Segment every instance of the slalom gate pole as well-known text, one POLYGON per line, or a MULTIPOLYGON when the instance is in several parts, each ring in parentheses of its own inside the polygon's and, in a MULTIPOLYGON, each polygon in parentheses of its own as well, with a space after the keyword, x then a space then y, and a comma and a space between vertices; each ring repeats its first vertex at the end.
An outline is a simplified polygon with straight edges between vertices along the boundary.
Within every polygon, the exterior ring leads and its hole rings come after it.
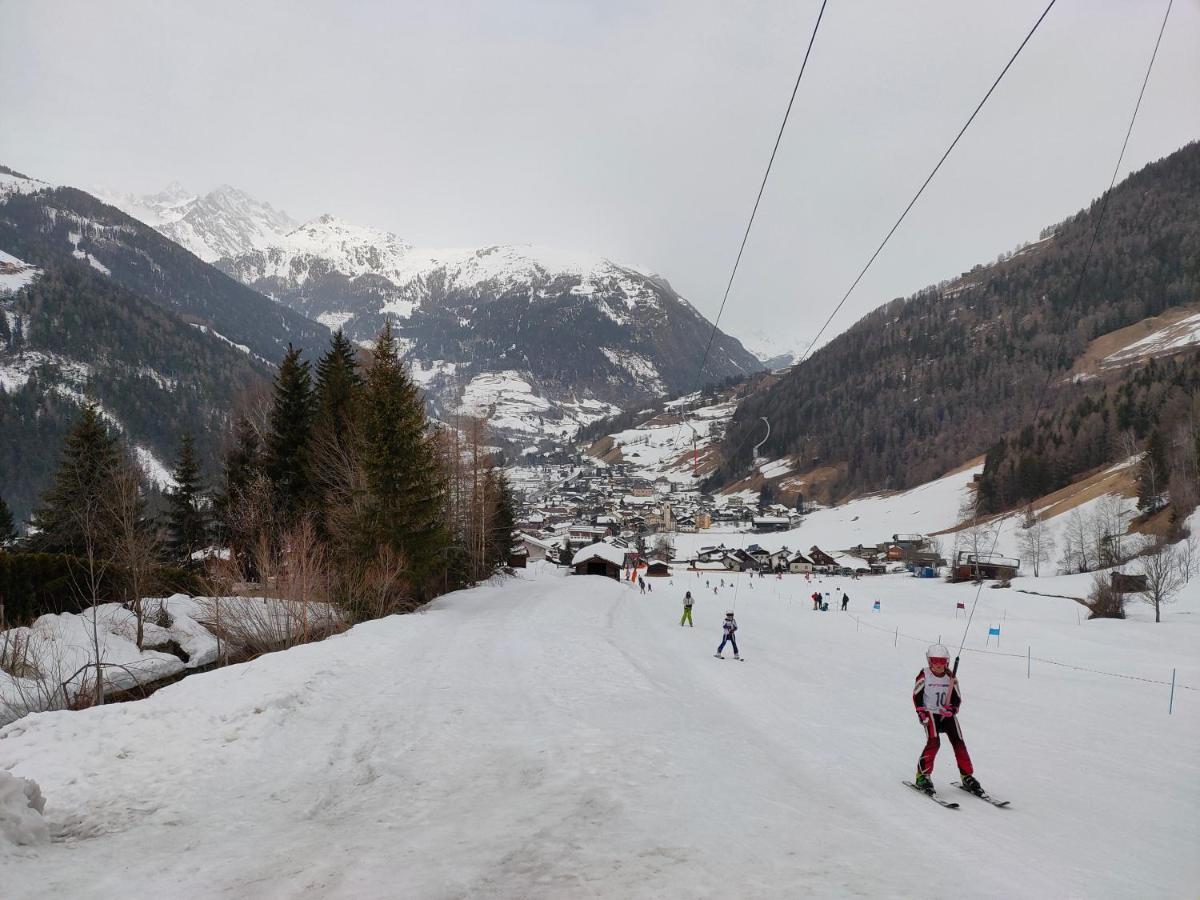
POLYGON ((1169 707, 1169 715, 1173 714, 1173 699, 1175 687, 1176 673, 1176 669, 1173 667, 1170 692, 1169 707))

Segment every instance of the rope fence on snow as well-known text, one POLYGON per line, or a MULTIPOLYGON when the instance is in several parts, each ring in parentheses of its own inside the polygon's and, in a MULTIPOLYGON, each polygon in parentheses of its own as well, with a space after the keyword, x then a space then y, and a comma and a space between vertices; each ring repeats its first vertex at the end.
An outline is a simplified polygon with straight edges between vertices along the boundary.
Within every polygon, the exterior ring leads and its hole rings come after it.
MULTIPOLYGON (((1133 675, 1106 671, 1041 657, 1033 657, 1028 648, 1025 654, 991 649, 962 647, 963 651, 988 655, 1016 658, 1025 658, 1028 664, 1033 661, 1071 670, 1157 685, 1170 686, 1175 689, 1196 691, 1200 688, 1171 681, 1159 680, 1133 675)), ((898 626, 894 628, 886 628, 864 621, 855 614, 856 628, 864 626, 884 633, 891 631, 894 637, 894 646, 898 646, 898 639, 902 638, 926 644, 935 643, 926 637, 907 634, 900 631, 898 626)))

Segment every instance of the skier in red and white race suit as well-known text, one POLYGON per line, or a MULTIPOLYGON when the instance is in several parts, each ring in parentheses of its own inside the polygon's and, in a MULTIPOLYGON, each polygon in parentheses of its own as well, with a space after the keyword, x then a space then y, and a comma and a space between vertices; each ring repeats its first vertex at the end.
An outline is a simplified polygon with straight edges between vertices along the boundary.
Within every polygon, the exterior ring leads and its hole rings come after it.
POLYGON ((938 643, 927 650, 927 666, 918 673, 913 690, 913 702, 927 739, 919 759, 915 784, 920 789, 932 792, 934 788, 930 777, 940 745, 939 734, 945 733, 954 751, 963 786, 972 792, 981 793, 983 789, 973 775, 973 768, 957 717, 961 699, 957 678, 948 669, 949 659, 948 650, 938 643))

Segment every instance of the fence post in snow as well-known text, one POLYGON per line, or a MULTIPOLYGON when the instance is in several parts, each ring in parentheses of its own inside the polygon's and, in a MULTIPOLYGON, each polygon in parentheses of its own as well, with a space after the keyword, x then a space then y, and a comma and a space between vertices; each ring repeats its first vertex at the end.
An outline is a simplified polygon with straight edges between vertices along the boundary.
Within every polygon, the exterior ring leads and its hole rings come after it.
POLYGON ((1170 693, 1169 708, 1169 715, 1173 714, 1173 700, 1176 676, 1176 669, 1173 667, 1170 693))
POLYGON ((898 646, 898 625, 896 628, 894 640, 894 646, 898 646))

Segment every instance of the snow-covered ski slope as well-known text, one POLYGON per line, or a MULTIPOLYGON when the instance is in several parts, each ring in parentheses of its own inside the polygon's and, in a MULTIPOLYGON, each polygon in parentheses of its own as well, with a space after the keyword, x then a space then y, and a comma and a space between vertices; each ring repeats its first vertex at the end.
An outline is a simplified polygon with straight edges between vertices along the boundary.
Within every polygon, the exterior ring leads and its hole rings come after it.
POLYGON ((142 702, 28 717, 0 731, 0 769, 40 783, 55 843, 38 847, 0 846, 4 897, 505 898, 821 897, 1192 898, 1200 881, 1200 691, 1176 687, 1174 716, 1166 711, 1171 666, 1183 685, 1200 686, 1197 586, 1163 621, 1080 622, 1070 600, 983 589, 968 646, 983 646, 988 624, 1002 624, 1002 655, 964 654, 962 725, 983 785, 1014 806, 1001 811, 952 789, 952 756, 944 745, 933 778, 960 809, 945 811, 907 788, 923 739, 908 697, 927 640, 957 644, 956 600, 973 601, 975 588, 896 576, 849 582, 826 579, 820 590, 850 592, 850 613, 812 611, 804 576, 747 580, 714 596, 700 576, 678 572, 643 596, 626 583, 535 568, 514 579, 445 597, 418 614, 368 623, 335 638, 185 680, 142 702), (713 659, 725 608, 735 604, 744 665, 713 659), (695 628, 678 626, 685 588, 696 594, 695 628), (1040 658, 1152 680, 1140 681, 1049 665, 1040 658), (1032 678, 1026 679, 1026 645, 1033 649, 1032 678))

